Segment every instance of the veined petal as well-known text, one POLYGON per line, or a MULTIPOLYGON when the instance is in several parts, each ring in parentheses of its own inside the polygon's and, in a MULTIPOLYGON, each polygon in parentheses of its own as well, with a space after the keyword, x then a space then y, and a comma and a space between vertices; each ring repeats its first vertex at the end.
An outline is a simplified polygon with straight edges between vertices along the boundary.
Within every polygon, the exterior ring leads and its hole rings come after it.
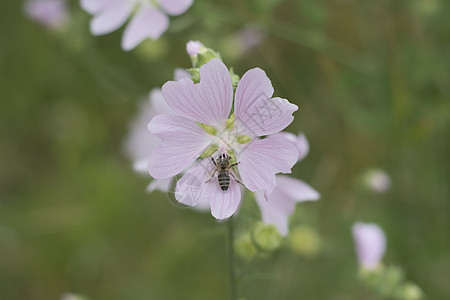
POLYGON ((362 223, 358 222, 353 225, 352 231, 355 243, 358 260, 361 265, 367 269, 373 269, 377 267, 381 260, 384 254, 386 247, 386 239, 385 235, 383 231, 377 224, 371 223, 362 223))
POLYGON ((286 99, 278 98, 271 98, 273 94, 273 88, 271 83, 264 71, 258 68, 254 68, 246 72, 240 81, 236 90, 235 101, 235 105, 236 123, 240 131, 245 131, 250 137, 274 134, 282 130, 290 124, 293 120, 292 113, 299 109, 297 106, 288 102, 286 99))
POLYGON ((126 1, 114 1, 112 4, 108 3, 108 6, 105 6, 92 20, 90 26, 92 34, 97 35, 101 35, 109 33, 117 29, 124 24, 130 15, 133 9, 133 5, 132 2, 126 1))
POLYGON ((146 38, 155 39, 159 38, 161 34, 165 32, 169 24, 169 20, 167 16, 157 9, 150 6, 146 6, 139 10, 137 14, 133 18, 128 25, 124 33, 122 40, 122 48, 126 51, 132 50, 134 48, 146 38))
MULTIPOLYGON (((175 193, 175 197, 177 201, 183 204, 191 206, 195 206, 201 203, 203 207, 205 202, 207 203, 203 190, 203 186, 206 179, 208 173, 212 167, 209 165, 208 160, 210 159, 204 159, 199 162, 195 164, 185 172, 181 178, 177 181, 175 193)), ((209 209, 209 203, 208 206, 209 209)))
POLYGON ((177 15, 183 14, 185 12, 189 9, 193 2, 193 0, 158 0, 159 3, 165 12, 166 12, 170 15, 176 16, 177 15))
POLYGON ((225 123, 231 110, 233 98, 233 89, 230 75, 226 66, 218 59, 213 59, 200 68, 201 83, 195 84, 189 79, 182 79, 178 81, 169 81, 163 85, 162 90, 164 96, 167 102, 176 113, 196 122, 199 122, 213 126, 218 126, 225 123))
POLYGON ((161 179, 173 176, 184 170, 193 163, 210 144, 210 140, 208 134, 204 131, 195 123, 181 116, 169 115, 159 115, 152 119, 148 126, 150 133, 158 135, 162 141, 152 152, 149 163, 149 172, 151 176, 157 179, 161 179))
POLYGON ((251 191, 266 190, 267 195, 271 193, 276 185, 275 173, 290 173, 292 166, 296 163, 298 156, 298 151, 294 144, 290 142, 280 135, 275 135, 262 139, 253 139, 243 151, 236 154, 239 162, 238 168, 242 179, 245 186, 251 191))
POLYGON ((235 213, 240 203, 241 199, 241 189, 239 184, 232 178, 230 178, 230 183, 227 191, 223 191, 220 187, 217 176, 216 176, 209 182, 204 184, 203 192, 205 197, 209 201, 211 208, 211 213, 215 218, 220 220, 229 218, 235 213))

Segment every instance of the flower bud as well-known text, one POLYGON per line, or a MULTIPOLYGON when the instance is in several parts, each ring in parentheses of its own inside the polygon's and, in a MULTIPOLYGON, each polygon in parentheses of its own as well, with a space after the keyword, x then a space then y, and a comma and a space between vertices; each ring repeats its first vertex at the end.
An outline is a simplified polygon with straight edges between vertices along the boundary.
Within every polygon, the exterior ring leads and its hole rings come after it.
POLYGON ((264 251, 270 252, 275 250, 279 248, 281 244, 282 237, 280 233, 274 225, 262 223, 263 222, 258 222, 255 227, 252 233, 253 240, 257 247, 264 251))
POLYGON ((249 260, 250 259, 256 254, 256 249, 252 241, 250 233, 246 233, 241 235, 234 240, 234 250, 237 255, 241 258, 245 260, 249 260))
POLYGON ((314 228, 306 226, 300 226, 295 228, 289 233, 288 240, 288 244, 291 250, 296 253, 304 256, 311 257, 315 255, 320 251, 321 243, 320 237, 318 233, 314 228))
POLYGON ((423 298, 423 293, 421 289, 416 285, 412 283, 409 282, 405 284, 401 289, 400 295, 399 295, 401 299, 408 300, 418 300, 423 298))

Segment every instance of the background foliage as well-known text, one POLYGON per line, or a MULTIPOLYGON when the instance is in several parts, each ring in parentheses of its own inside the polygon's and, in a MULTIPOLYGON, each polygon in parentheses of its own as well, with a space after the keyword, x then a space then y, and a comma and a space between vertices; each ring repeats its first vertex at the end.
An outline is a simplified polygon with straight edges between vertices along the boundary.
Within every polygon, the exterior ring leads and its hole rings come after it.
MULTIPOLYGON (((85 295, 91 299, 228 299, 229 293, 225 246, 225 224, 218 223, 209 214, 175 207, 163 193, 146 194, 145 188, 149 180, 134 173, 122 150, 122 142, 140 101, 152 89, 171 79, 176 67, 190 67, 184 44, 191 38, 221 52, 226 64, 241 75, 254 65, 263 68, 272 80, 276 94, 300 106, 295 122, 287 129, 292 132, 305 131, 311 145, 310 155, 292 172, 322 193, 321 201, 298 206, 293 222, 315 227, 321 236, 322 248, 317 255, 306 259, 284 247, 272 256, 239 263, 240 271, 251 275, 240 280, 240 294, 247 299, 379 299, 357 280, 357 267, 350 230, 351 224, 357 220, 378 222, 387 232, 388 249, 385 261, 402 267, 408 278, 421 286, 428 299, 450 299, 450 206, 449 202, 450 48, 450 1, 436 0, 359 1, 355 0, 278 0, 216 1, 198 0, 186 14, 173 19, 168 32, 158 41, 145 43, 127 54, 120 49, 121 31, 101 37, 92 37, 87 29, 90 17, 71 1, 71 21, 61 33, 52 32, 24 18, 21 1, 6 0, 0 11, 0 135, 0 299, 58 299, 62 293, 69 291, 85 295), (380 167, 390 174, 393 184, 389 192, 382 195, 371 193, 361 187, 361 175, 370 167, 380 167), (237 33, 245 24, 257 28, 264 36, 262 44, 244 53, 237 33)), ((244 208, 252 212, 250 201, 244 208)))

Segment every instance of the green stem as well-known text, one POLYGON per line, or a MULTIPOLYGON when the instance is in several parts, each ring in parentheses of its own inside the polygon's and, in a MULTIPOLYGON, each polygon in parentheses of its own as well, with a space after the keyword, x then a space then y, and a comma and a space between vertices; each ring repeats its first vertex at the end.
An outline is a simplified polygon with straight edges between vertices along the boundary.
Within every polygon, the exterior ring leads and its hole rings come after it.
POLYGON ((231 299, 233 300, 237 300, 238 298, 238 294, 236 280, 236 276, 235 261, 233 245, 234 237, 234 230, 233 219, 234 218, 230 217, 227 223, 228 223, 228 256, 229 274, 231 290, 231 299))

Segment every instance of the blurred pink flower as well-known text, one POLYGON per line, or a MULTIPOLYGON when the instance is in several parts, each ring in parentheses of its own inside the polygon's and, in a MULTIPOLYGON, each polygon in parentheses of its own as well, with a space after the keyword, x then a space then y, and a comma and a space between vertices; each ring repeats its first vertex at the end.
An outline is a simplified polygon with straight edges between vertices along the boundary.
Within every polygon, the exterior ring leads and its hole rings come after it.
POLYGON ((226 126, 233 104, 233 87, 229 71, 220 59, 213 59, 200 68, 200 83, 194 84, 192 80, 186 78, 176 82, 167 82, 161 89, 166 101, 174 111, 176 115, 160 115, 153 118, 149 125, 150 132, 159 136, 162 141, 153 151, 149 163, 149 172, 155 179, 164 179, 186 171, 177 184, 175 197, 178 201, 187 205, 193 205, 204 199, 210 203, 212 215, 219 220, 230 217, 237 209, 241 200, 241 187, 232 176, 227 191, 220 189, 217 176, 207 183, 208 173, 214 166, 209 158, 198 160, 202 153, 212 145, 217 145, 219 155, 232 150, 238 163, 237 167, 245 187, 252 191, 264 190, 268 196, 276 186, 275 173, 290 173, 298 157, 298 151, 294 144, 281 136, 273 134, 282 130, 294 120, 292 114, 299 108, 282 98, 272 98, 273 88, 269 79, 261 69, 255 68, 246 72, 240 81, 235 94, 234 108, 235 118, 234 127, 226 126), (209 133, 198 124, 200 123, 215 127, 217 131, 215 135, 209 133), (251 138, 250 143, 239 143, 237 139, 243 136, 251 138), (257 138, 265 135, 271 135, 264 139, 257 138))
POLYGON ((54 29, 58 29, 62 27, 66 21, 68 17, 68 9, 67 5, 66 0, 27 0, 24 4, 24 9, 26 14, 29 18, 34 20, 50 28, 54 29))
POLYGON ((189 56, 195 56, 199 53, 200 53, 202 47, 204 47, 204 46, 201 42, 197 41, 189 41, 186 45, 186 50, 189 56))
POLYGON ((192 5, 193 0, 157 0, 153 1, 147 0, 81 0, 81 5, 83 9, 94 16, 90 26, 92 34, 97 35, 103 35, 114 31, 121 27, 134 12, 135 7, 139 7, 138 8, 126 28, 122 38, 122 48, 126 51, 132 50, 140 43, 147 38, 153 39, 157 39, 167 30, 169 23, 169 19, 166 14, 174 16, 182 14, 192 5))
MULTIPOLYGON (((150 134, 147 128, 148 122, 157 115, 162 114, 174 114, 173 110, 168 106, 162 94, 161 89, 153 89, 150 93, 148 99, 140 104, 138 111, 139 113, 135 120, 131 124, 129 133, 124 142, 124 151, 133 162, 133 167, 136 172, 147 173, 149 159, 152 151, 161 140, 155 135, 150 134)), ((168 191, 172 178, 172 177, 160 180, 153 180, 150 184, 147 189, 150 192, 156 189, 163 191, 168 191)), ((189 73, 181 69, 175 69, 175 80, 179 80, 183 78, 190 78, 189 73)))
POLYGON ((384 233, 382 229, 377 225, 373 223, 364 223, 358 222, 353 225, 352 230, 356 248, 356 252, 359 264, 364 268, 370 270, 377 268, 385 252, 386 246, 386 238, 384 233))
MULTIPOLYGON (((288 235, 288 224, 290 215, 294 212, 296 203, 308 201, 314 201, 320 199, 320 194, 314 189, 304 182, 294 178, 282 175, 276 175, 277 185, 274 190, 273 193, 266 198, 263 192, 259 191, 255 193, 256 201, 261 211, 262 219, 264 223, 275 225, 280 233, 283 235, 288 235)), ((298 161, 302 160, 306 156, 309 151, 309 144, 303 133, 296 137, 293 133, 284 132, 278 134, 293 143, 297 148, 299 152, 298 161)))

